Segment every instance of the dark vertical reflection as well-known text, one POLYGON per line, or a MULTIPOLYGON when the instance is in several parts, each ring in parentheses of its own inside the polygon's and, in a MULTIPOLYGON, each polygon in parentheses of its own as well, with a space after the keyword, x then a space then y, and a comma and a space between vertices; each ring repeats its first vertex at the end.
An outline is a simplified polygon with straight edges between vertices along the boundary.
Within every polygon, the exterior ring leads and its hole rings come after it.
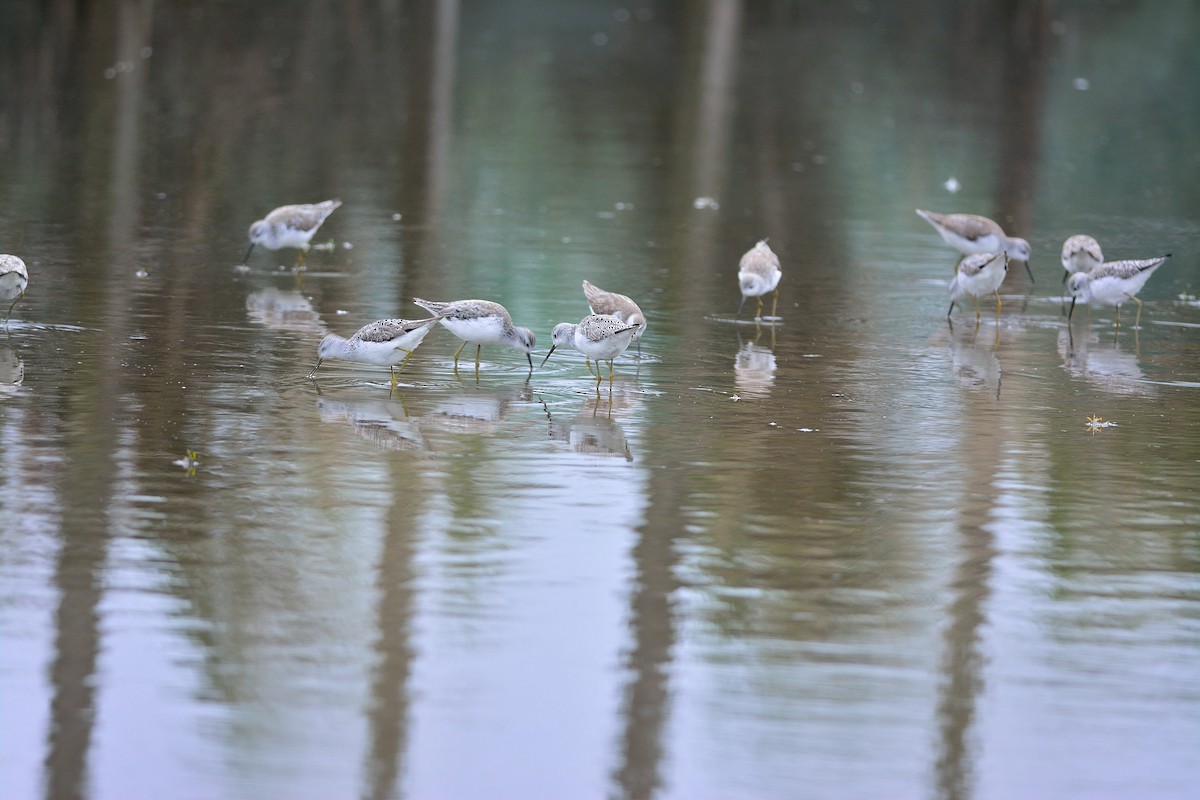
MULTIPOLYGON (((100 462, 78 457, 73 463, 88 467, 69 470, 67 528, 55 574, 55 585, 61 597, 55 615, 54 657, 49 674, 51 690, 49 734, 45 762, 45 796, 54 800, 67 800, 86 796, 87 765, 95 718, 94 694, 96 666, 100 650, 99 613, 107 548, 104 511, 112 491, 105 478, 111 471, 95 468, 100 462), (91 526, 71 524, 83 519, 94 519, 91 526)), ((106 426, 100 425, 91 430, 105 431, 106 426)))
POLYGON ((649 489, 650 504, 632 553, 635 566, 635 582, 631 599, 630 625, 633 643, 624 665, 630 676, 623 698, 620 762, 613 775, 615 797, 637 800, 652 797, 662 784, 661 767, 664 755, 663 737, 669 710, 669 666, 676 637, 672 596, 679 586, 675 573, 679 559, 674 543, 684 524, 680 509, 686 504, 684 493, 665 469, 651 469, 652 480, 649 489))
MULTIPOLYGON (((410 641, 415 602, 414 541, 414 522, 420 515, 411 502, 421 494, 400 491, 398 486, 394 492, 395 502, 388 515, 389 527, 383 545, 378 572, 379 607, 377 620, 379 637, 375 645, 377 662, 370 689, 371 706, 368 713, 369 743, 363 797, 369 800, 384 800, 398 796, 398 785, 408 738, 408 688, 414 657, 410 641)), ((402 475, 405 470, 404 458, 393 458, 393 475, 402 475)))
MULTIPOLYGON (((999 127, 1000 153, 996 163, 999 169, 997 219, 1009 234, 1029 238, 1034 226, 1034 191, 1037 185, 1037 167, 1040 161, 1042 127, 1046 94, 1047 48, 1053 11, 1052 4, 1046 0, 1014 0, 1003 7, 1004 18, 1004 78, 1001 84, 1002 123, 999 127)), ((1044 262, 1048 256, 1053 263, 1053 254, 1035 254, 1034 258, 1044 262)), ((1009 275, 1022 274, 1025 270, 1010 270, 1009 275)))
MULTIPOLYGON (((49 671, 52 694, 44 780, 46 797, 57 799, 87 796, 87 767, 97 711, 95 705, 95 674, 100 651, 100 613, 108 546, 112 534, 108 514, 115 497, 115 454, 120 442, 120 399, 124 390, 121 348, 101 347, 94 357, 87 358, 60 390, 60 402, 76 434, 66 439, 66 461, 62 545, 54 579, 61 598, 55 617, 55 654, 49 671)), ((130 288, 117 272, 134 247, 138 210, 138 172, 141 135, 140 107, 147 85, 137 69, 123 73, 117 84, 112 118, 97 112, 87 125, 98 145, 82 163, 82 183, 98 188, 95 193, 81 192, 75 225, 100 251, 87 254, 110 268, 92 272, 92 277, 103 283, 104 305, 82 321, 104 332, 104 342, 121 342, 127 340, 130 288), (106 197, 109 214, 101 214, 82 200, 87 196, 106 197)), ((90 8, 92 25, 83 24, 77 41, 60 43, 75 52, 80 66, 137 61, 137 54, 148 41, 153 4, 147 0, 123 0, 90 8)))
POLYGON ((936 772, 937 796, 946 800, 970 797, 973 766, 969 738, 976 715, 976 705, 983 691, 983 657, 980 651, 980 632, 987 622, 986 610, 996 551, 994 537, 985 527, 997 502, 996 484, 1004 438, 990 422, 967 427, 966 434, 971 440, 968 475, 964 481, 968 494, 959 501, 960 560, 954 571, 952 586, 953 600, 948 610, 949 622, 944 634, 944 651, 938 708, 939 740, 936 772))
MULTIPOLYGON (((733 128, 743 11, 739 0, 707 0, 701 12, 684 17, 699 23, 688 31, 688 51, 685 55, 684 85, 679 93, 684 105, 676 113, 677 136, 687 145, 689 171, 686 189, 679 199, 712 198, 719 200, 725 187, 733 128)), ((722 253, 715 243, 721 231, 712 211, 698 210, 687 218, 680 249, 683 255, 676 267, 685 270, 692 277, 709 276, 707 280, 673 280, 672 284, 684 288, 681 305, 686 308, 704 308, 712 276, 723 273, 717 265, 722 253)), ((700 315, 693 315, 694 322, 701 323, 700 315)))
MULTIPOLYGON (((449 155, 453 132, 459 17, 459 0, 438 0, 430 15, 428 10, 422 11, 419 26, 427 35, 416 37, 418 63, 413 70, 417 85, 414 98, 415 118, 427 121, 412 131, 411 137, 405 140, 403 160, 413 178, 405 193, 420 197, 420 207, 414 215, 418 227, 406 222, 405 231, 421 231, 413 250, 416 256, 412 263, 420 265, 439 263, 442 244, 440 226, 450 173, 449 155)), ((416 282, 410 295, 440 297, 439 288, 421 283, 422 274, 438 275, 437 269, 419 270, 411 273, 416 282)))

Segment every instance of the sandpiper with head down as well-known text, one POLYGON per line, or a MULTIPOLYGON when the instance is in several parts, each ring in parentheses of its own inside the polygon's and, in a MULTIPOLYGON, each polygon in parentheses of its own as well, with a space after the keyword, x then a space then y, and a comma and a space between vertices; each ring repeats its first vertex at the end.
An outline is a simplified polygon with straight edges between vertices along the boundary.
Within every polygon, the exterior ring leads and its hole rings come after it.
POLYGON ((601 379, 599 361, 608 361, 610 369, 610 383, 614 376, 613 360, 626 350, 641 324, 625 322, 612 315, 591 314, 583 318, 578 324, 560 323, 554 329, 552 336, 552 346, 542 364, 543 366, 557 348, 573 347, 597 362, 597 384, 601 379))
POLYGON ((413 302, 438 317, 441 324, 454 335, 463 340, 463 344, 454 355, 454 368, 457 373, 459 356, 467 344, 477 344, 475 367, 478 375, 482 345, 504 345, 526 353, 531 373, 533 368, 530 353, 535 346, 536 336, 527 328, 515 326, 508 311, 501 304, 490 301, 474 299, 446 302, 436 302, 414 298, 413 302))
POLYGON ((405 365, 417 347, 428 334, 438 320, 437 316, 426 319, 413 321, 401 319, 381 319, 364 326, 347 339, 334 333, 326 335, 319 345, 317 363, 308 377, 313 379, 322 362, 328 359, 334 359, 389 367, 393 390, 396 385, 396 375, 405 365))
POLYGON ((1062 282, 1065 284, 1069 276, 1075 272, 1090 272, 1104 262, 1102 250, 1097 240, 1090 236, 1077 233, 1064 241, 1061 253, 1061 261, 1064 271, 1062 282))
POLYGON ((23 297, 28 285, 28 270, 23 260, 15 255, 0 254, 0 300, 12 300, 6 313, 5 322, 6 327, 16 302, 23 297))
POLYGON ((1119 310, 1121 305, 1128 300, 1135 302, 1138 308, 1134 328, 1138 327, 1143 303, 1136 296, 1151 276, 1172 254, 1150 259, 1107 262, 1093 269, 1090 273, 1074 272, 1067 281, 1068 292, 1072 297, 1071 309, 1068 315, 1069 321, 1077 301, 1093 304, 1116 307, 1116 324, 1118 328, 1120 323, 1119 310))
POLYGON ((271 250, 286 248, 297 248, 299 252, 297 266, 303 266, 309 242, 328 216, 343 203, 339 200, 330 200, 314 204, 287 205, 274 209, 262 219, 255 222, 249 228, 250 244, 242 264, 247 262, 254 247, 259 244, 271 250))
POLYGON ((997 253, 973 254, 964 258, 949 286, 950 306, 947 315, 948 320, 956 304, 970 296, 975 306, 977 326, 980 316, 978 298, 991 294, 995 294, 997 318, 1001 309, 1001 302, 998 290, 1007 272, 1008 264, 1008 256, 1002 251, 997 253))
POLYGON ((986 217, 972 214, 943 214, 917 209, 916 213, 932 225, 946 243, 965 256, 975 254, 991 254, 1003 250, 1011 260, 1023 261, 1032 283, 1034 279, 1029 263, 1031 253, 1029 244, 1025 239, 1007 236, 999 224, 986 217))
POLYGON ((781 277, 780 260, 764 240, 760 241, 742 256, 739 262, 738 277, 742 300, 737 313, 739 316, 748 297, 755 297, 757 301, 756 319, 762 319, 762 296, 770 292, 774 292, 771 318, 775 320, 778 296, 778 287, 781 277))
POLYGON ((610 315, 628 324, 635 324, 639 326, 634 334, 633 339, 637 344, 640 357, 640 340, 645 331, 646 319, 640 307, 628 296, 603 290, 584 279, 582 286, 590 309, 593 314, 610 315))

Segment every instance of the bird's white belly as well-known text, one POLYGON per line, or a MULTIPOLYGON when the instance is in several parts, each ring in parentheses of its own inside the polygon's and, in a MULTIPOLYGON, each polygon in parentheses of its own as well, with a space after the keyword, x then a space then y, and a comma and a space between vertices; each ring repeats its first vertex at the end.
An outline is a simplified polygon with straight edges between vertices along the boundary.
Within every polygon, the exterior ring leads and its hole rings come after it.
POLYGON ((478 345, 503 343, 503 324, 501 320, 495 317, 480 317, 467 319, 442 318, 440 321, 443 326, 457 337, 469 343, 478 345))
POLYGON ((953 248, 966 255, 998 252, 1004 249, 1004 243, 999 236, 992 234, 973 240, 968 239, 951 231, 943 229, 940 231, 944 240, 953 248))

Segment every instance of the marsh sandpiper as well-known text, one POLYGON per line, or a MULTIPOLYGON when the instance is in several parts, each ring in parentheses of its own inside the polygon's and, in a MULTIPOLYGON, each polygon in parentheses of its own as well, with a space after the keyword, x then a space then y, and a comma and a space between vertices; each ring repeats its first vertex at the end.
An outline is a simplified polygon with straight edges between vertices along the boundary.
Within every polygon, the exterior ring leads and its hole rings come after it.
POLYGON ((1116 327, 1120 325, 1119 307, 1128 300, 1134 301, 1138 307, 1134 328, 1138 327, 1143 303, 1136 296, 1157 268, 1161 266, 1172 254, 1166 254, 1156 258, 1140 260, 1126 260, 1102 263, 1089 273, 1080 271, 1072 274, 1067 283, 1068 292, 1072 297, 1071 309, 1068 315, 1070 319, 1077 301, 1098 305, 1116 306, 1116 327))
POLYGON ((635 324, 639 325, 632 338, 637 343, 639 358, 640 356, 640 340, 644 333, 646 326, 646 319, 640 307, 628 296, 603 290, 586 280, 582 280, 582 287, 590 309, 593 314, 609 315, 629 324, 635 324))
POLYGON ((737 312, 739 317, 747 297, 755 297, 757 301, 756 319, 762 319, 762 296, 770 292, 774 292, 772 310, 770 318, 776 319, 778 292, 777 288, 781 278, 780 260, 764 240, 760 241, 743 255, 739 261, 738 278, 742 299, 737 312))
POLYGON ((1064 271, 1062 282, 1065 284, 1068 277, 1075 272, 1090 272, 1104 262, 1102 250, 1097 240, 1090 236, 1082 234, 1077 234, 1066 239, 1062 247, 1061 256, 1061 261, 1064 271))
POLYGON ((6 254, 0 254, 0 300, 12 300, 5 317, 5 325, 6 327, 16 302, 22 298, 28 286, 28 273, 27 268, 23 260, 17 256, 6 254))
POLYGON ((527 356, 531 373, 533 368, 531 352, 535 345, 536 337, 529 329, 515 326, 508 311, 501 304, 490 301, 474 299, 446 302, 436 302, 414 298, 413 302, 438 317, 441 324, 454 335, 463 340, 463 344, 454 354, 454 368, 457 373, 459 357, 466 344, 477 344, 475 367, 478 375, 482 345, 502 345, 523 351, 527 356))
POLYGON ((334 333, 326 335, 319 345, 317 363, 308 377, 313 379, 322 362, 331 359, 389 367, 393 390, 396 385, 396 375, 405 365, 417 347, 428 334, 438 320, 437 316, 422 320, 383 319, 367 324, 347 339, 334 333))
POLYGON ((932 225, 946 243, 965 256, 975 254, 992 254, 1003 250, 1010 259, 1024 262, 1031 281, 1035 283, 1029 263, 1031 252, 1030 245, 1025 239, 1007 236, 999 224, 984 216, 958 213, 944 214, 916 209, 916 213, 932 225))
POLYGON ((309 242, 328 216, 343 203, 339 200, 330 200, 314 204, 287 205, 274 209, 264 218, 253 223, 249 229, 250 244, 243 261, 245 265, 255 245, 261 244, 268 249, 297 248, 299 252, 297 267, 303 267, 309 242))
POLYGON ((613 362, 629 345, 642 323, 629 323, 611 315, 592 314, 585 317, 577 324, 561 323, 554 328, 552 345, 542 364, 543 366, 557 348, 572 346, 597 363, 596 377, 598 384, 602 377, 598 362, 608 361, 610 369, 610 383, 614 376, 613 362))
POLYGON ((975 308, 977 326, 980 316, 978 298, 991 294, 995 294, 997 316, 999 316, 1001 305, 998 289, 1007 273, 1008 257, 1004 251, 994 253, 980 254, 971 254, 963 259, 949 287, 950 303, 947 318, 952 314, 955 304, 968 297, 972 298, 975 308))

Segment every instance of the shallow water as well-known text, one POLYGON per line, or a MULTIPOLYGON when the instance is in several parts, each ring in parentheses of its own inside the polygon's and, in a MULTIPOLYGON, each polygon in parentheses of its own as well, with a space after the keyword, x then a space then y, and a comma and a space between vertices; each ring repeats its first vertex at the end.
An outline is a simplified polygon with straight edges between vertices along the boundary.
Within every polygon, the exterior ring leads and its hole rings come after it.
POLYGON ((23 255, 32 280, 0 347, 0 761, 8 797, 629 797, 633 798, 1192 797, 1200 780, 1200 584, 1200 337, 1198 9, 1184 2, 1146 6, 1018 3, 1003 10, 790 4, 432 4, 429 8, 307 3, 275 17, 266 5, 47 2, 10 7, 0 33, 0 250, 23 255), (598 388, 578 353, 562 352, 531 374, 521 352, 485 347, 479 372, 446 331, 433 331, 390 391, 386 370, 328 362, 308 381, 320 337, 387 316, 423 316, 410 299, 494 298, 539 335, 538 364, 554 324, 583 316, 582 279, 637 298, 648 319, 640 360, 628 353, 598 388), (1036 282, 1011 269, 998 318, 991 302, 944 317, 954 256, 913 208, 984 212, 1032 241, 1036 282), (1143 317, 1080 306, 1066 324, 1057 248, 1073 232, 1095 234, 1111 259, 1174 253, 1143 290, 1143 317), (247 226, 277 204, 342 198, 298 276, 290 252, 258 249, 240 271, 247 226), (737 257, 765 235, 783 263, 777 326, 735 318, 737 257))

